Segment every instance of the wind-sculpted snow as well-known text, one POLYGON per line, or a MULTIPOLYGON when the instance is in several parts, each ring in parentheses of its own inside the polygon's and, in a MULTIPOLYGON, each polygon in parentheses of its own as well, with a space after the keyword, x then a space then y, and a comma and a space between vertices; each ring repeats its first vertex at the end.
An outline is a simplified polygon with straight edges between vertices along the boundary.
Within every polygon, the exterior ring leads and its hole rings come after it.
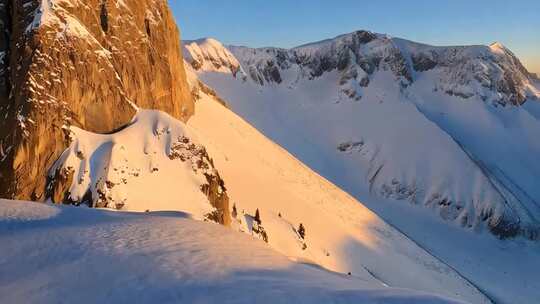
POLYGON ((61 212, 60 208, 51 205, 41 204, 34 204, 31 209, 22 205, 27 202, 17 201, 0 200, 0 221, 4 223, 15 222, 25 222, 30 221, 43 220, 52 218, 56 216, 61 212))
MULTIPOLYGON (((534 181, 540 177, 534 156, 538 153, 540 144, 538 137, 539 128, 537 112, 529 110, 538 107, 539 85, 509 50, 497 43, 490 46, 435 47, 382 35, 362 31, 288 50, 273 48, 255 49, 231 46, 222 49, 234 55, 247 78, 197 67, 198 76, 224 98, 232 109, 320 173, 362 200, 370 196, 409 201, 433 209, 444 219, 474 230, 486 228, 500 237, 525 236, 535 240, 540 230, 540 195, 534 181)), ((213 49, 219 44, 213 41, 213 49)))
POLYGON ((106 135, 92 133, 76 128, 71 129, 72 143, 50 170, 47 195, 53 202, 78 205, 83 204, 93 207, 106 207, 120 210, 139 211, 173 210, 186 212, 200 219, 208 218, 227 225, 230 223, 228 199, 225 186, 204 146, 199 143, 197 137, 186 125, 161 112, 141 109, 129 126, 115 133, 106 135))
POLYGON ((294 262, 268 248, 265 244, 250 237, 213 224, 194 221, 177 212, 136 214, 109 212, 85 208, 55 207, 32 203, 11 202, 0 200, 0 241, 2 248, 0 263, 0 302, 5 303, 151 303, 305 303, 456 304, 463 303, 449 298, 411 290, 390 288, 376 282, 368 282, 359 277, 330 272, 310 264, 294 262), (36 219, 15 221, 9 215, 14 208, 21 215, 32 209, 36 219), (50 214, 49 209, 57 209, 61 212, 55 217, 46 219, 50 214))

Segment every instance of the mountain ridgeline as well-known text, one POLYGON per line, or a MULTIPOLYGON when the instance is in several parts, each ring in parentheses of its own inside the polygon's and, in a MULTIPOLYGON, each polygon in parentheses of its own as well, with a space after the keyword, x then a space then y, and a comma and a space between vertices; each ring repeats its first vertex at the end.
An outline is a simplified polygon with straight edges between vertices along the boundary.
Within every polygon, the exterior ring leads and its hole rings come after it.
POLYGON ((272 48, 253 48, 237 46, 220 47, 220 43, 212 39, 196 41, 186 41, 185 55, 195 69, 200 70, 207 63, 218 69, 228 68, 235 77, 240 71, 242 77, 248 77, 253 81, 261 85, 268 83, 280 84, 283 80, 282 72, 297 66, 303 76, 312 79, 335 70, 340 72, 339 82, 345 92, 354 98, 361 99, 361 88, 369 86, 370 79, 376 71, 387 70, 400 80, 404 87, 411 85, 423 72, 436 71, 444 75, 433 88, 465 99, 478 96, 487 101, 502 104, 520 105, 530 98, 538 98, 537 92, 530 90, 530 82, 537 80, 536 75, 529 73, 514 54, 500 43, 495 43, 489 46, 434 47, 367 31, 359 31, 331 39, 290 49, 272 48), (358 90, 353 90, 352 86, 356 86, 358 90))
POLYGON ((48 170, 70 143, 70 126, 76 126, 89 131, 100 133, 112 132, 130 123, 139 107, 164 111, 176 118, 185 121, 194 113, 194 105, 187 84, 180 47, 179 32, 167 2, 162 0, 143 0, 121 1, 97 0, 86 1, 26 0, 0 0, 0 7, 0 131, 0 197, 33 200, 46 200, 46 186, 48 170))
POLYGON ((185 41, 184 56, 202 80, 224 98, 232 109, 320 173, 355 196, 388 220, 394 214, 377 201, 383 200, 403 200, 434 210, 445 220, 476 231, 485 227, 500 237, 524 236, 536 240, 540 234, 540 191, 535 181, 540 178, 540 167, 534 156, 539 153, 540 111, 540 83, 535 75, 528 72, 513 53, 499 42, 490 45, 437 47, 365 31, 359 31, 330 39, 289 49, 225 46, 213 39, 185 41))

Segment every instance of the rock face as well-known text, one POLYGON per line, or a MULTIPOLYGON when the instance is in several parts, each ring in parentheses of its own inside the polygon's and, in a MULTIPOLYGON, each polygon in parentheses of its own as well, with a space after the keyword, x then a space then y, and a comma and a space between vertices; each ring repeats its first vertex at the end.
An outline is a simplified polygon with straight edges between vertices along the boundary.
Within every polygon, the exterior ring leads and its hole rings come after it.
POLYGON ((45 184, 48 169, 68 145, 67 130, 73 125, 89 131, 101 133, 111 132, 128 124, 132 119, 138 107, 162 110, 185 122, 193 113, 194 106, 186 81, 180 49, 179 34, 172 15, 165 0, 134 0, 130 1, 98 0, 83 1, 77 0, 26 0, 22 1, 2 0, 0 4, 1 31, 0 52, 0 176, 0 197, 37 200, 44 199, 45 184))
POLYGON ((219 175, 215 169, 211 174, 205 174, 208 183, 203 185, 201 188, 202 192, 206 195, 211 205, 216 209, 208 215, 209 219, 217 223, 227 226, 231 226, 231 218, 229 202, 229 198, 225 187, 224 182, 219 175))

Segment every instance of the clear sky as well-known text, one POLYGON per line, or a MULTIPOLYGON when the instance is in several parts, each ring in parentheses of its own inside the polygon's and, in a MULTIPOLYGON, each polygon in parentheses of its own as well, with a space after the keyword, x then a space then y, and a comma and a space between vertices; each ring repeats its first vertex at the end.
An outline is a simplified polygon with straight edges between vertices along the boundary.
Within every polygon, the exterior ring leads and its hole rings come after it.
POLYGON ((441 45, 488 44, 497 41, 501 42, 517 54, 531 72, 540 73, 540 0, 381 0, 377 1, 351 0, 169 0, 175 14, 184 39, 193 39, 205 37, 213 37, 225 43, 257 47, 266 46, 291 47, 332 37, 357 30, 364 29, 425 43, 441 45))

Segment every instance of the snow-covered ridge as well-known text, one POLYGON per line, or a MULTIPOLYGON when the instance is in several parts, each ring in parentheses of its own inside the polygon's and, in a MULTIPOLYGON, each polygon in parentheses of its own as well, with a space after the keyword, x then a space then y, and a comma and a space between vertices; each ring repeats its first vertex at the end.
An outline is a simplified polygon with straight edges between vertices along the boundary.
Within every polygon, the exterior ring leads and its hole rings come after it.
POLYGON ((534 157, 540 150, 540 143, 535 135, 539 131, 538 84, 509 50, 500 44, 481 46, 436 47, 363 31, 291 49, 268 48, 256 49, 230 46, 226 48, 237 58, 248 79, 200 68, 196 71, 201 80, 213 88, 233 110, 317 171, 375 209, 380 205, 372 197, 406 201, 431 209, 445 220, 475 231, 487 229, 502 237, 522 235, 535 240, 540 234, 540 192, 533 182, 540 177, 540 170, 534 157))
POLYGON ((28 222, 53 218, 57 216, 60 212, 60 209, 52 205, 33 203, 21 201, 12 201, 0 199, 0 222, 6 223, 19 222, 28 222))
POLYGON ((528 98, 540 98, 540 89, 533 85, 533 76, 523 66, 515 55, 500 43, 496 43, 490 46, 471 46, 439 47, 422 44, 365 31, 359 31, 334 38, 289 49, 271 48, 255 48, 232 46, 224 47, 214 40, 210 43, 201 43, 197 49, 193 41, 185 50, 185 54, 193 54, 199 59, 191 62, 197 66, 197 70, 210 71, 204 68, 205 61, 222 62, 222 56, 212 56, 212 54, 232 53, 235 58, 226 57, 228 62, 240 62, 240 69, 248 73, 250 80, 261 85, 282 82, 283 75, 292 69, 299 70, 301 77, 312 79, 335 70, 339 71, 340 75, 339 83, 343 93, 357 99, 361 99, 365 87, 367 87, 375 72, 381 70, 389 70, 405 88, 425 74, 431 74, 435 79, 431 89, 466 99, 476 96, 487 102, 495 104, 521 104, 528 98), (213 52, 202 51, 210 46, 213 52), (207 56, 196 56, 203 52, 207 56))
POLYGON ((231 73, 236 77, 238 72, 242 73, 240 64, 233 54, 218 41, 211 38, 202 39, 193 41, 184 41, 184 46, 183 50, 185 60, 189 62, 193 68, 197 70, 214 71, 216 72, 231 73))
POLYGON ((84 204, 93 207, 110 208, 129 211, 158 211, 162 210, 186 212, 199 219, 209 218, 225 224, 229 223, 228 200, 223 183, 206 150, 198 141, 197 137, 187 126, 164 113, 158 111, 140 110, 130 125, 115 133, 106 135, 92 133, 73 127, 71 129, 72 143, 50 170, 48 189, 48 197, 57 203, 84 204), (217 218, 211 218, 212 212, 221 212, 217 218), (216 197, 209 199, 213 186, 216 197))

